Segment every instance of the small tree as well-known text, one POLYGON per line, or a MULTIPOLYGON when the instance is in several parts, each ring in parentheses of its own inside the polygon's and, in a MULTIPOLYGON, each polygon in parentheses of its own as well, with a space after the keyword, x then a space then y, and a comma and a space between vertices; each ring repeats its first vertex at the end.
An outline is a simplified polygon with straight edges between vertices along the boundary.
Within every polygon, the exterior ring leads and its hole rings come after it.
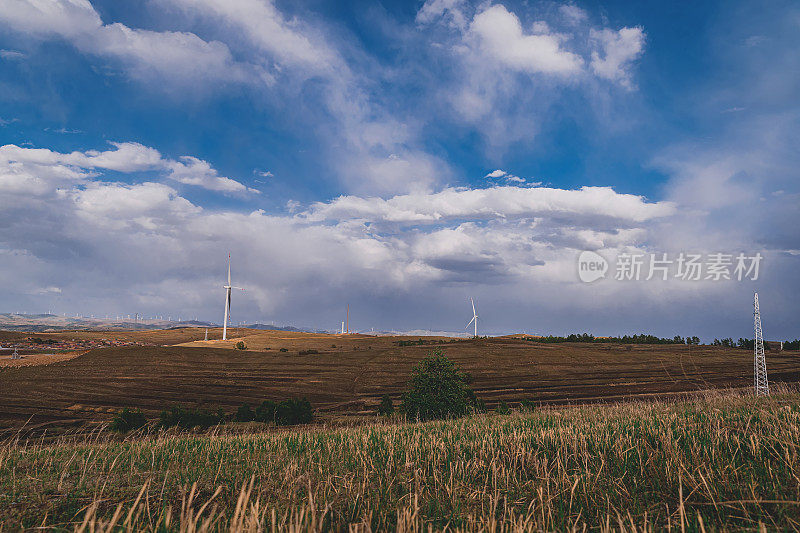
POLYGON ((403 412, 409 417, 423 420, 436 419, 457 416, 463 416, 471 405, 470 398, 470 391, 466 384, 468 376, 462 372, 440 350, 435 350, 419 363, 413 370, 408 386, 408 390, 403 394, 402 405, 403 412))
POLYGON ((246 344, 242 341, 238 341, 235 346, 237 350, 246 350, 246 344))
POLYGON ((377 410, 378 415, 383 416, 391 416, 394 412, 394 406, 392 400, 388 395, 384 395, 382 398, 377 410))
POLYGON ((278 404, 275 411, 275 422, 279 425, 292 425, 310 423, 313 419, 313 410, 310 403, 306 398, 300 399, 294 399, 284 400, 278 404))
POLYGON ((250 407, 249 404, 244 404, 239 407, 233 419, 238 422, 247 422, 255 420, 255 414, 250 407))
POLYGON ((112 421, 110 428, 114 431, 122 433, 126 433, 132 430, 138 429, 145 426, 147 422, 145 415, 138 409, 132 410, 128 408, 125 408, 117 414, 112 421))

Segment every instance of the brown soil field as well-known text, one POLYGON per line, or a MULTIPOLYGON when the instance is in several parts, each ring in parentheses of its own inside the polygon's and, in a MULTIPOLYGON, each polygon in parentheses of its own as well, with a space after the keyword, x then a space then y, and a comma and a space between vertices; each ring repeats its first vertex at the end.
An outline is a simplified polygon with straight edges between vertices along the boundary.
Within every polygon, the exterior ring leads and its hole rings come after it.
MULTIPOLYGON (((177 328, 175 329, 136 331, 100 331, 78 330, 65 330, 47 333, 43 332, 32 332, 0 331, 0 342, 9 342, 20 341, 30 337, 36 337, 44 339, 65 340, 91 340, 98 341, 104 339, 126 342, 138 342, 165 345, 171 345, 204 339, 205 328, 177 328)), ((222 328, 209 328, 209 337, 219 339, 222 335, 222 328)), ((236 328, 237 333, 244 333, 257 331, 236 328)))
MULTIPOLYGON (((509 337, 468 340, 441 339, 445 344, 400 347, 397 343, 409 337, 340 336, 270 331, 241 330, 231 341, 194 341, 182 346, 132 346, 95 349, 72 359, 40 366, 0 367, 0 427, 13 427, 27 422, 31 426, 108 421, 122 406, 138 407, 153 416, 173 404, 232 412, 243 403, 257 404, 266 399, 278 400, 306 395, 322 420, 346 420, 371 414, 384 393, 398 402, 414 364, 438 347, 474 377, 473 390, 491 407, 502 399, 512 404, 526 398, 544 404, 557 404, 623 400, 689 393, 706 389, 750 386, 752 381, 752 355, 749 351, 707 346, 590 344, 585 343, 545 344, 509 337), (247 344, 247 351, 231 349, 240 338, 247 344), (320 353, 299 354, 310 349, 320 353)), ((767 352, 767 363, 771 382, 797 382, 800 378, 800 352, 767 352)), ((132 334, 137 341, 165 343, 194 338, 206 330, 196 328, 157 332, 99 333, 113 339, 132 334)))
POLYGON ((0 368, 5 367, 18 367, 25 366, 46 365, 58 362, 70 360, 78 356, 81 352, 45 353, 31 353, 27 354, 20 352, 22 358, 14 360, 8 354, 4 352, 0 357, 0 368))

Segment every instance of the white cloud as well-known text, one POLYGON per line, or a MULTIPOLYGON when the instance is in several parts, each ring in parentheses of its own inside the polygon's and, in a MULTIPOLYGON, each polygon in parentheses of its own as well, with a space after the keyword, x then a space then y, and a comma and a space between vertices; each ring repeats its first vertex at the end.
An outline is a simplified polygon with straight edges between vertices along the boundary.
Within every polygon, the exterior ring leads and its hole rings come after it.
POLYGON ((524 35, 519 18, 501 5, 494 5, 475 16, 470 26, 470 33, 475 37, 484 53, 492 59, 498 61, 512 69, 531 73, 566 74, 573 74, 581 70, 583 62, 581 57, 562 48, 560 39, 556 35, 540 34, 524 35))
POLYGON ((566 4, 559 6, 559 12, 570 25, 578 25, 584 22, 588 19, 588 14, 581 8, 573 4, 566 4))
POLYGON ((0 24, 4 24, 16 31, 45 39, 59 37, 67 40, 84 53, 116 59, 127 66, 131 75, 145 79, 160 78, 176 83, 183 88, 196 87, 195 80, 211 80, 223 83, 259 80, 267 81, 268 77, 258 66, 238 64, 233 58, 227 46, 220 42, 207 42, 192 33, 166 31, 159 32, 130 28, 120 23, 104 24, 99 15, 88 0, 55 0, 47 1, 25 0, 8 0, 0 10, 0 24))
POLYGON ((642 55, 645 42, 645 34, 641 27, 626 27, 616 31, 608 29, 590 31, 590 35, 600 49, 592 52, 591 68, 596 75, 619 83, 623 86, 628 88, 632 87, 630 68, 632 62, 642 55))
POLYGON ((261 50, 268 53, 279 63, 286 66, 297 66, 317 72, 329 71, 342 65, 337 52, 328 46, 320 36, 314 35, 310 29, 302 27, 298 20, 287 20, 277 9, 271 0, 228 0, 221 2, 214 0, 170 0, 163 2, 170 6, 177 6, 193 13, 205 13, 215 21, 222 20, 243 30, 247 39, 261 50))
MULTIPOLYGON (((382 326, 392 319, 416 328, 430 320, 448 327, 449 303, 463 296, 467 286, 496 330, 521 327, 508 313, 531 312, 537 328, 573 328, 583 317, 592 328, 591 316, 607 317, 609 300, 636 311, 623 317, 617 310, 605 325, 612 330, 647 327, 642 321, 663 314, 664 306, 707 299, 730 287, 671 283, 667 294, 658 283, 610 283, 588 286, 579 283, 575 270, 579 250, 601 250, 609 259, 621 251, 671 251, 670 233, 677 238, 697 230, 699 218, 683 219, 687 208, 668 202, 650 202, 639 196, 617 193, 612 188, 586 187, 576 190, 501 186, 484 189, 447 189, 382 198, 348 196, 314 204, 299 214, 270 215, 261 210, 245 213, 223 209, 207 210, 181 196, 177 190, 162 183, 121 184, 105 182, 76 166, 64 161, 94 157, 96 163, 113 164, 85 153, 62 154, 49 150, 31 150, 12 157, 21 148, 0 147, 0 277, 10 302, 41 302, 73 312, 113 313, 136 307, 137 311, 195 314, 218 321, 219 287, 228 250, 233 254, 235 281, 248 289, 234 302, 236 321, 278 314, 296 324, 334 327, 344 297, 357 309, 375 308, 376 300, 386 305, 382 326), (21 173, 41 180, 34 191, 10 187, 21 173), (60 287, 60 294, 35 294, 42 287, 60 287), (538 307, 530 302, 547 302, 538 307)), ((301 207, 295 202, 286 205, 291 212, 301 207)), ((784 207, 798 199, 789 194, 784 207)), ((700 243, 686 240, 681 246, 700 243)))
POLYGON ((181 156, 178 161, 165 158, 155 149, 136 143, 111 143, 115 150, 60 153, 46 149, 24 148, 14 145, 0 146, 0 171, 4 171, 5 179, 0 188, 35 191, 47 187, 47 182, 62 184, 69 181, 82 180, 96 175, 96 170, 108 170, 124 173, 154 171, 164 174, 167 178, 186 184, 228 193, 257 193, 258 191, 229 178, 222 176, 206 162, 190 156, 181 156))
POLYGON ((0 57, 4 59, 11 60, 20 60, 25 58, 26 56, 25 54, 19 51, 14 50, 0 49, 0 57))
POLYGON ((168 177, 182 183, 201 187, 206 189, 232 193, 240 193, 245 192, 258 193, 258 190, 246 187, 241 183, 226 177, 219 176, 217 171, 213 168, 207 162, 191 156, 181 156, 179 161, 170 161, 165 163, 169 171, 168 177))
POLYGON ((499 169, 496 170, 491 172, 486 175, 485 177, 490 178, 499 178, 505 176, 506 176, 507 173, 503 170, 499 169))
POLYGON ((445 17, 448 23, 454 27, 463 30, 467 24, 467 19, 463 11, 465 0, 426 0, 416 15, 416 22, 419 24, 428 24, 433 22, 440 18, 445 17))
POLYGON ((568 217, 574 224, 589 223, 601 218, 614 220, 624 225, 635 225, 648 220, 671 215, 675 210, 674 205, 666 202, 649 203, 639 196, 620 194, 607 187, 584 187, 578 190, 569 190, 549 188, 524 188, 509 186, 499 186, 483 189, 448 188, 436 193, 415 193, 395 196, 388 199, 344 196, 327 203, 315 203, 307 214, 309 220, 362 219, 373 222, 432 223, 463 219, 483 220, 497 218, 528 218, 546 216, 568 217))

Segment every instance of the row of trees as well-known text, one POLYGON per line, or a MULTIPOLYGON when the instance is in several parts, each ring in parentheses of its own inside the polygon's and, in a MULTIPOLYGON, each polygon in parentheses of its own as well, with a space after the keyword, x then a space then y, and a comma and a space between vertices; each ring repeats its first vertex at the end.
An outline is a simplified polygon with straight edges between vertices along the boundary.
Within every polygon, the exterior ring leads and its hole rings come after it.
POLYGON ((719 346, 733 348, 737 348, 748 349, 752 350, 754 347, 754 339, 739 338, 738 341, 735 341, 731 338, 715 339, 711 344, 714 346, 719 346))
MULTIPOLYGON (((202 409, 192 409, 180 406, 175 406, 160 413, 158 427, 165 428, 176 427, 187 430, 195 428, 206 429, 230 421, 243 422, 256 421, 285 426, 310 423, 313 419, 313 409, 310 402, 305 398, 300 399, 293 398, 278 402, 267 400, 263 402, 254 410, 247 404, 243 405, 232 415, 227 414, 221 408, 215 412, 202 409)), ((149 423, 142 410, 125 408, 112 419, 111 429, 123 433, 141 428, 149 423)))
POLYGON ((579 342, 588 343, 609 343, 632 344, 676 344, 699 345, 701 340, 696 336, 686 337, 676 336, 672 338, 661 338, 653 335, 645 334, 626 335, 619 337, 597 337, 588 333, 572 334, 564 337, 560 336, 528 337, 525 338, 533 342, 552 343, 579 342))

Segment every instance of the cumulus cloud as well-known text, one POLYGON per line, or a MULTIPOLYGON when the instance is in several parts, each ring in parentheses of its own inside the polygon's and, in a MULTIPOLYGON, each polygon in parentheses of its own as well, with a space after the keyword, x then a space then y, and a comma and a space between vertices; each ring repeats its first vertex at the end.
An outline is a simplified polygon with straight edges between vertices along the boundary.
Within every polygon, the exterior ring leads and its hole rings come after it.
POLYGON ((67 181, 81 180, 95 176, 98 170, 108 170, 125 173, 156 171, 175 181, 208 189, 230 193, 257 193, 258 191, 229 178, 222 176, 206 162, 191 156, 182 156, 177 161, 162 157, 158 150, 133 142, 121 143, 111 142, 115 150, 60 153, 47 149, 25 148, 14 145, 0 146, 0 165, 7 180, 0 184, 0 188, 33 191, 48 187, 48 182, 61 185, 67 181))
POLYGON ((648 203, 640 196, 620 194, 607 187, 584 187, 578 190, 570 190, 550 188, 525 188, 509 186, 499 186, 483 189, 448 188, 436 193, 424 193, 400 195, 387 199, 344 196, 327 203, 315 203, 308 213, 309 220, 323 220, 349 218, 363 219, 375 222, 431 223, 449 220, 552 216, 559 216, 575 221, 603 218, 612 219, 625 226, 673 214, 676 206, 668 202, 648 203))
POLYGON ((440 93, 457 121, 473 126, 485 140, 488 152, 493 156, 503 152, 510 144, 520 141, 530 142, 537 137, 548 115, 548 109, 565 97, 564 87, 586 91, 590 100, 596 96, 597 80, 610 81, 630 89, 634 87, 632 66, 644 49, 644 32, 642 28, 610 29, 593 23, 587 12, 573 4, 562 4, 543 20, 526 21, 526 10, 513 10, 503 5, 486 3, 475 6, 430 1, 425 3, 418 13, 417 20, 421 29, 446 27, 448 32, 432 33, 438 37, 431 53, 452 61, 452 68, 441 83, 446 87, 440 93), (451 24, 450 14, 454 9, 466 21, 463 25, 451 24))
MULTIPOLYGON (((641 239, 649 222, 672 214, 673 206, 602 188, 572 190, 495 187, 487 189, 446 189, 432 193, 421 192, 386 198, 348 196, 314 204, 299 214, 271 215, 264 212, 208 211, 181 196, 177 190, 164 183, 147 182, 132 184, 101 181, 98 169, 160 167, 164 162, 146 154, 145 147, 127 149, 128 160, 100 152, 63 154, 47 149, 21 149, 12 145, 0 148, 0 224, 6 229, 0 238, 0 280, 15 272, 25 272, 18 289, 29 296, 38 287, 56 285, 62 289, 59 299, 74 301, 93 298, 92 294, 124 294, 148 310, 180 301, 184 309, 205 306, 218 282, 215 259, 230 250, 237 258, 235 274, 248 289, 249 311, 271 312, 292 302, 299 305, 367 287, 376 294, 392 295, 413 293, 436 284, 476 283, 480 285, 512 284, 529 279, 570 280, 571 273, 552 269, 571 251, 555 247, 633 245, 641 239), (21 173, 39 180, 36 187, 18 187, 21 173), (91 287, 72 272, 93 272, 91 287), (269 277, 263 278, 264 266, 269 264, 269 277)), ((198 160, 184 159, 177 162, 190 169, 198 160)), ((108 312, 122 311, 105 301, 108 312)))
POLYGON ((499 62, 512 69, 531 73, 570 74, 580 71, 583 61, 579 56, 562 48, 560 40, 557 35, 539 34, 526 35, 523 31, 519 18, 501 5, 494 5, 476 15, 470 26, 470 32, 476 38, 482 51, 490 58, 499 62))
POLYGON ((599 49, 592 52, 591 66, 592 70, 597 76, 617 82, 628 88, 632 87, 630 69, 632 62, 639 58, 643 52, 645 41, 644 31, 639 27, 626 27, 616 31, 608 29, 592 30, 590 36, 596 43, 599 49))

